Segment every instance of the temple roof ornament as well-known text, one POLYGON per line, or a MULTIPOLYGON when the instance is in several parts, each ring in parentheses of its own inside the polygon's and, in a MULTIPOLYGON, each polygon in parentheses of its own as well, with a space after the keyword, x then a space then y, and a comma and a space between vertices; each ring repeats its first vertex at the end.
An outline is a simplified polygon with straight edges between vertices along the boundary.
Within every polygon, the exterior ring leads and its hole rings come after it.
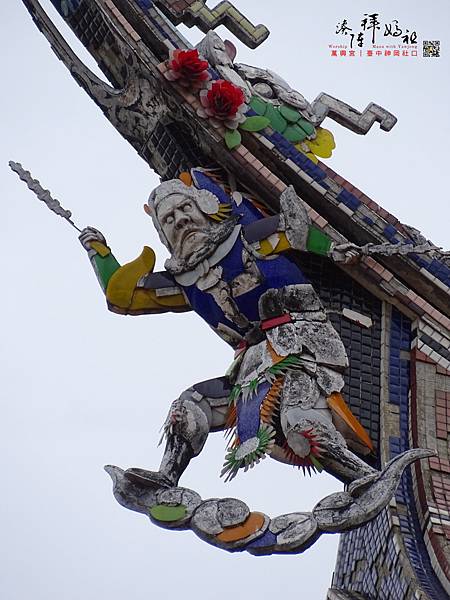
MULTIPOLYGON (((255 48, 266 40, 270 32, 266 26, 259 24, 255 26, 230 2, 226 0, 221 2, 211 9, 206 6, 206 0, 155 0, 155 3, 175 25, 182 23, 189 27, 197 26, 205 33, 216 28, 220 25, 223 25, 248 47, 255 48)), ((151 4, 146 0, 137 0, 142 4, 151 4)))
MULTIPOLYGON (((85 66, 36 0, 22 0, 36 24, 70 72, 111 123, 164 182, 144 206, 171 255, 163 272, 154 272, 155 252, 146 246, 137 259, 121 267, 99 229, 84 227, 79 238, 113 313, 135 315, 194 310, 235 352, 235 359, 224 376, 192 385, 173 403, 163 430, 167 444, 159 470, 108 468, 117 501, 131 510, 146 513, 155 524, 170 529, 190 529, 205 541, 226 550, 261 554, 304 551, 323 533, 357 530, 344 536, 330 598, 356 598, 362 581, 368 598, 379 598, 380 585, 389 597, 407 580, 411 593, 429 600, 443 597, 442 589, 450 590, 448 514, 450 505, 442 490, 450 489, 448 441, 450 406, 450 256, 395 217, 323 163, 335 148, 333 133, 321 126, 326 116, 357 134, 366 134, 377 121, 383 131, 390 131, 398 119, 375 102, 362 111, 323 92, 310 102, 274 71, 236 62, 236 47, 213 31, 221 23, 252 49, 270 34, 264 25, 254 25, 228 1, 209 9, 204 0, 51 0, 59 12, 97 62, 108 84, 85 66), (311 511, 274 517, 252 511, 238 499, 203 500, 196 491, 177 486, 180 476, 203 447, 209 432, 227 429, 230 438, 222 473, 228 480, 257 464, 265 455, 308 471, 326 470, 348 485, 347 489, 322 499, 311 511), (195 49, 175 27, 179 24, 198 27, 207 34, 195 49), (364 541, 384 548, 379 552, 366 552, 364 541), (393 576, 383 577, 388 559, 393 576)), ((48 208, 72 223, 71 214, 15 162, 10 166, 48 208)))

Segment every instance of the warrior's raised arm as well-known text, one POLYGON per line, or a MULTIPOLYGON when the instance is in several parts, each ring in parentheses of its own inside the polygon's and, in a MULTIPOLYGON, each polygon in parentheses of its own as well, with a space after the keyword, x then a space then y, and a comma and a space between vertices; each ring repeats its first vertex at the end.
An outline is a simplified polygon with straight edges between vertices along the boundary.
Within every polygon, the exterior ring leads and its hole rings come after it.
POLYGON ((265 256, 269 256, 291 250, 309 252, 328 257, 334 261, 343 263, 350 262, 362 255, 362 248, 350 242, 338 245, 334 244, 329 236, 316 227, 311 221, 304 203, 298 196, 293 186, 289 186, 280 196, 280 214, 258 220, 244 227, 244 238, 253 245, 255 251, 265 256))
POLYGON ((280 214, 263 220, 254 224, 246 235, 256 239, 255 235, 257 230, 264 231, 267 238, 272 240, 272 244, 268 246, 266 242, 261 246, 264 254, 276 254, 283 251, 290 250, 306 251, 328 257, 336 263, 347 263, 354 262, 364 256, 373 255, 378 256, 406 255, 410 253, 423 254, 438 252, 442 255, 449 255, 428 242, 416 244, 410 242, 396 243, 367 244, 360 246, 350 242, 335 244, 329 236, 312 224, 305 205, 297 195, 293 186, 289 186, 280 196, 280 214))
POLYGON ((81 243, 88 253, 89 258, 101 287, 105 294, 109 310, 121 314, 129 315, 152 314, 167 312, 181 312, 190 310, 190 306, 181 290, 168 272, 154 273, 155 255, 152 249, 146 246, 139 257, 126 265, 121 266, 111 252, 102 233, 93 227, 86 227, 78 237, 81 243))

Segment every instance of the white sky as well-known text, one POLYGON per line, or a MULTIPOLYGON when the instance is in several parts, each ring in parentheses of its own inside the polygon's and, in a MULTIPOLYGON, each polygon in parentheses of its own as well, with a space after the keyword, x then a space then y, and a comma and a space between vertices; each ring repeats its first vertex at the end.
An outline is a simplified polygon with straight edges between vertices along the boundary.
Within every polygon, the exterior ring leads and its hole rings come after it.
MULTIPOLYGON (((230 352, 194 314, 125 318, 108 313, 88 261, 71 228, 45 208, 6 167, 9 159, 20 161, 73 212, 76 223, 102 229, 121 263, 137 257, 145 243, 156 249, 161 267, 166 254, 141 207, 157 179, 71 78, 32 23, 20 0, 0 3, 2 73, 0 167, 3 218, 0 223, 2 248, 1 343, 2 372, 0 435, 2 486, 0 584, 4 600, 74 600, 172 598, 181 593, 185 598, 267 598, 286 594, 314 600, 325 598, 335 560, 338 537, 325 536, 302 556, 255 558, 245 554, 231 555, 206 545, 189 532, 167 532, 152 525, 145 517, 122 509, 112 497, 110 481, 102 469, 104 464, 156 468, 160 460, 159 431, 171 401, 191 383, 223 374, 231 359, 230 352)), ((336 135, 337 149, 328 164, 405 222, 418 227, 436 243, 449 247, 449 215, 447 186, 450 94, 448 80, 449 0, 434 0, 433 4, 407 0, 367 2, 323 0, 317 10, 311 3, 288 0, 235 1, 253 22, 265 22, 273 33, 262 47, 252 52, 239 44, 238 61, 275 69, 311 101, 323 90, 361 109, 373 100, 399 116, 399 124, 388 134, 375 127, 366 137, 357 136, 328 120, 326 124, 336 135), (386 23, 395 18, 423 39, 441 40, 442 58, 331 58, 328 44, 338 42, 335 25, 345 17, 356 26, 363 13, 376 10, 386 23)), ((340 488, 340 483, 323 474, 310 479, 270 459, 225 486, 218 477, 226 446, 221 434, 215 434, 181 481, 206 497, 233 496, 247 501, 252 509, 274 515, 297 510, 310 510, 318 499, 340 488)), ((194 43, 201 37, 197 30, 186 33, 194 43)))

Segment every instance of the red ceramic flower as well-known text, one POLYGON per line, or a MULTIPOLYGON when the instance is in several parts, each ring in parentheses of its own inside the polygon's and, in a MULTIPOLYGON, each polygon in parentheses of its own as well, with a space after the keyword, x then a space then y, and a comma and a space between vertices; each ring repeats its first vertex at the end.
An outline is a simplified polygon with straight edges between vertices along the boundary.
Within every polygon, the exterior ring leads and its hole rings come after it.
POLYGON ((165 74, 166 78, 171 81, 175 81, 185 87, 197 89, 201 88, 210 78, 208 71, 208 62, 200 57, 198 50, 181 50, 177 49, 170 52, 170 57, 168 63, 168 69, 165 74))
POLYGON ((200 97, 202 108, 197 111, 199 115, 205 118, 210 117, 213 124, 219 124, 221 122, 230 129, 236 129, 239 125, 245 121, 245 113, 248 109, 243 91, 231 82, 223 80, 216 80, 208 84, 207 89, 200 91, 200 97))

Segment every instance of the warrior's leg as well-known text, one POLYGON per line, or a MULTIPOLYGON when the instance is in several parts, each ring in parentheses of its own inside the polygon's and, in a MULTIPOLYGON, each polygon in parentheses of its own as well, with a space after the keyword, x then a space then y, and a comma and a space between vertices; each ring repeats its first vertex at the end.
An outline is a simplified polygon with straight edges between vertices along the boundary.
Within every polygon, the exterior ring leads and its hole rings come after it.
POLYGON ((348 449, 346 441, 342 435, 333 424, 332 415, 327 402, 327 397, 317 382, 316 378, 304 372, 297 372, 287 376, 283 388, 280 414, 281 424, 288 446, 300 460, 311 461, 313 465, 316 458, 326 471, 345 483, 375 473, 374 469, 348 449))
POLYGON ((184 392, 172 405, 164 426, 164 436, 166 440, 166 446, 159 470, 155 472, 138 469, 128 469, 124 474, 130 479, 145 485, 176 486, 180 477, 187 467, 191 459, 201 452, 210 431, 217 431, 225 429, 229 406, 229 397, 231 390, 231 385, 226 377, 221 377, 196 384, 184 392))
POLYGON ((355 454, 348 448, 344 438, 340 433, 335 430, 335 435, 330 435, 329 441, 324 444, 324 452, 321 461, 326 471, 341 481, 346 484, 366 476, 375 474, 376 470, 355 454))

